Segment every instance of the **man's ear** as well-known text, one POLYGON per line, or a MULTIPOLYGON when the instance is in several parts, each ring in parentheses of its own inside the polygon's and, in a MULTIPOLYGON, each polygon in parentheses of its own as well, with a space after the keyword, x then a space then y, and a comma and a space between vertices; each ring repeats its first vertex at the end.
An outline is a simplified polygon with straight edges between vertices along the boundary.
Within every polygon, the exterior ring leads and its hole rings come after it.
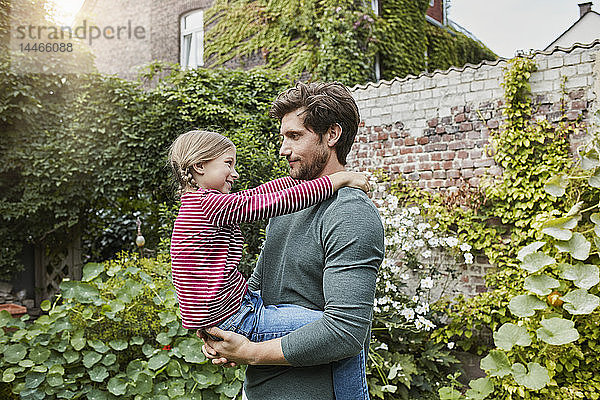
POLYGON ((205 171, 204 172, 204 168, 203 163, 197 163, 192 166, 192 167, 195 172, 201 175, 203 175, 205 171))
POLYGON ((327 133, 327 143, 329 147, 333 147, 336 145, 340 138, 342 133, 342 128, 340 124, 336 123, 330 127, 327 133))

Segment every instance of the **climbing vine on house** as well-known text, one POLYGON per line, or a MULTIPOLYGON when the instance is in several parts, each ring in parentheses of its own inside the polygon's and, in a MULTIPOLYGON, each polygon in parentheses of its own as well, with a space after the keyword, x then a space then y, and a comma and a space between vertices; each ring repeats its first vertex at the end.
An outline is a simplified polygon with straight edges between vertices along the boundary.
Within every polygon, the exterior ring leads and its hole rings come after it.
POLYGON ((392 0, 383 2, 379 17, 374 14, 369 4, 347 0, 328 1, 322 0, 294 1, 272 0, 217 0, 207 13, 206 54, 209 66, 229 66, 240 64, 245 68, 264 63, 266 67, 280 70, 292 77, 316 80, 336 80, 348 85, 360 84, 375 79, 374 70, 375 55, 379 54, 382 78, 390 79, 453 65, 460 66, 468 62, 476 63, 484 59, 496 59, 495 55, 480 44, 458 32, 448 33, 444 28, 430 27, 424 18, 429 2, 425 0, 392 0))

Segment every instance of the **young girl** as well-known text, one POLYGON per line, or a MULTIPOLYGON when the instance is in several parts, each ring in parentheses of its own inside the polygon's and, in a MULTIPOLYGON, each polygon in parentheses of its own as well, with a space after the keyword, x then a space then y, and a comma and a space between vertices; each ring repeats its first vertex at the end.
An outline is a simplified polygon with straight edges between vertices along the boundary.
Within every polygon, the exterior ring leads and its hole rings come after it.
MULTIPOLYGON (((254 341, 262 341, 280 337, 322 316, 322 312, 293 305, 264 306, 259 292, 250 291, 244 278, 237 269, 242 255, 243 238, 238 224, 295 212, 323 201, 340 188, 346 186, 367 190, 368 184, 364 174, 343 171, 309 181, 300 181, 287 177, 274 180, 254 188, 229 195, 233 182, 239 177, 235 169, 236 151, 232 142, 220 134, 203 131, 190 131, 179 136, 169 150, 169 161, 181 190, 181 206, 174 225, 171 243, 172 275, 184 327, 188 329, 203 329, 214 326, 239 333, 254 341)), ((364 354, 332 364, 336 399, 368 399, 364 361, 364 354), (356 382, 353 387, 347 382, 356 382)))

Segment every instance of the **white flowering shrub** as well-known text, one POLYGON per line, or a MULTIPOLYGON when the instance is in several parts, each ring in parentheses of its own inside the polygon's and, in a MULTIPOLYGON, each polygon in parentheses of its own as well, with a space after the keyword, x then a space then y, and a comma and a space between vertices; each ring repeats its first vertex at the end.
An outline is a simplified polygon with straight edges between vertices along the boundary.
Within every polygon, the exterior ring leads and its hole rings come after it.
MULTIPOLYGON (((456 237, 441 231, 435 221, 425 219, 421 207, 429 207, 425 202, 422 206, 401 204, 398 197, 388 190, 381 199, 374 200, 380 212, 385 231, 386 256, 380 269, 377 282, 377 290, 374 308, 373 340, 370 355, 369 382, 372 397, 383 399, 411 398, 422 399, 434 395, 457 361, 450 353, 453 344, 435 344, 428 339, 431 332, 444 323, 447 318, 443 313, 432 309, 431 304, 442 296, 454 281, 459 264, 469 264, 473 262, 470 244, 460 242, 456 237)), ((371 187, 377 186, 378 181, 371 181, 371 187)))

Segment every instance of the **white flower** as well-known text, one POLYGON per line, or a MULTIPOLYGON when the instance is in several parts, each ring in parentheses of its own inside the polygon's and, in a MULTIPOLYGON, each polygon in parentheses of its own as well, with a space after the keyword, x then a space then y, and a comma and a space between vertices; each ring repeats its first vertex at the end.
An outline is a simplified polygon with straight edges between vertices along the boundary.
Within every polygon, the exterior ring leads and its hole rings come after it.
POLYGON ((454 342, 448 342, 447 345, 448 349, 450 349, 450 350, 454 348, 455 344, 454 342))
POLYGON ((454 247, 458 245, 458 239, 455 237, 448 237, 447 239, 446 237, 446 242, 449 247, 454 247))
POLYGON ((380 343, 379 346, 376 347, 375 350, 379 350, 380 349, 384 350, 388 350, 388 347, 386 343, 380 343))
POLYGON ((425 246, 425 242, 421 239, 418 239, 414 241, 414 246, 418 248, 425 246))
POLYGON ((416 207, 411 207, 408 209, 409 213, 416 215, 419 215, 420 214, 420 210, 419 208, 415 206, 416 207))
POLYGON ((427 208, 426 209, 430 208, 430 205, 428 203, 424 203, 423 205, 422 203, 423 208, 427 208))
POLYGON ((416 295, 412 297, 411 300, 416 303, 417 303, 419 299, 420 298, 416 295))
POLYGON ((435 237, 433 237, 429 239, 428 242, 431 247, 435 247, 439 245, 439 239, 435 237))
POLYGON ((405 274, 404 272, 401 276, 400 274, 400 279, 405 280, 403 281, 407 281, 410 277, 409 274, 405 272, 405 274))
POLYGON ((426 314, 429 310, 429 304, 425 303, 426 304, 418 305, 415 309, 416 313, 419 314, 426 314))
POLYGON ((464 252, 469 252, 472 248, 472 246, 467 243, 464 243, 460 245, 460 250, 464 252))
POLYGON ((421 287, 425 289, 429 289, 433 288, 434 282, 432 278, 431 277, 427 277, 423 279, 421 279, 420 283, 421 287))
POLYGON ((417 225, 417 229, 420 233, 431 226, 427 223, 420 223, 417 225))
POLYGON ((430 258, 432 254, 430 250, 425 250, 424 252, 423 250, 422 257, 425 258, 430 258))
POLYGON ((412 244, 408 242, 404 242, 406 243, 403 243, 401 249, 404 251, 410 251, 412 248, 412 244))
POLYGON ((473 262, 473 255, 470 253, 464 253, 465 263, 470 264, 474 263, 473 262))
POLYGON ((426 231, 424 234, 425 239, 429 239, 433 237, 434 235, 435 234, 431 231, 426 231))
POLYGON ((410 321, 414 319, 415 315, 415 311, 412 309, 408 308, 404 308, 400 313, 406 320, 410 321))

